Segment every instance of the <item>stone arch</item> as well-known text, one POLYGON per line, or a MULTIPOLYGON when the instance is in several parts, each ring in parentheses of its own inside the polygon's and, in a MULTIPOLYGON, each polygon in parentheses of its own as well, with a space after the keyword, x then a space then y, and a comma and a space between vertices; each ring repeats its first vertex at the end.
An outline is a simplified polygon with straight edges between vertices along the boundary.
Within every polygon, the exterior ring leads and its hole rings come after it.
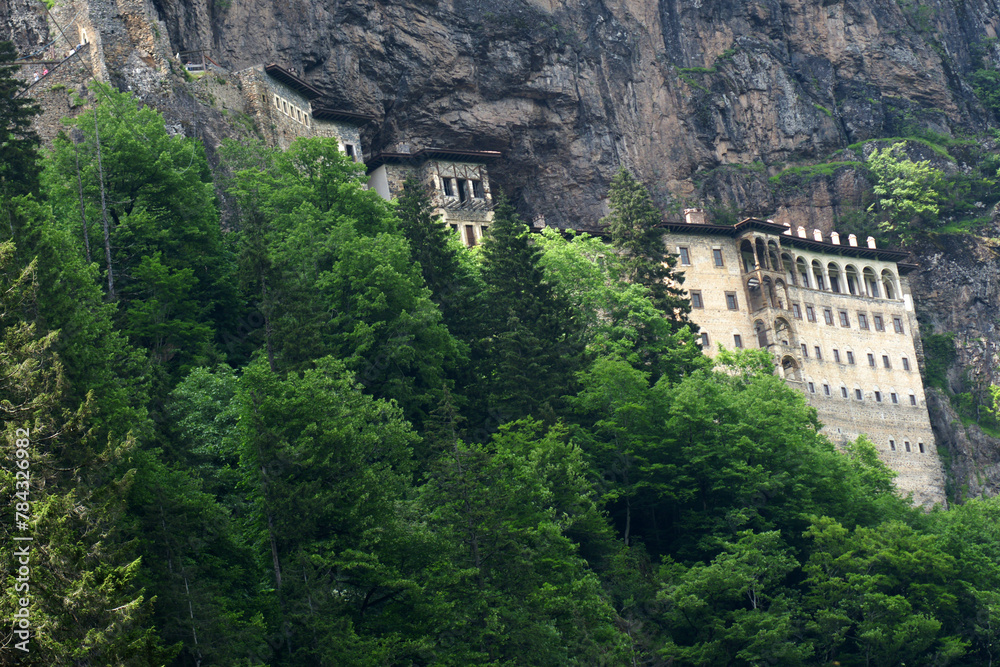
POLYGON ((788 283, 792 285, 797 285, 797 279, 795 273, 795 264, 790 254, 786 252, 781 254, 781 260, 788 283))
POLYGON ((764 307, 764 300, 763 293, 761 289, 761 284, 756 276, 751 276, 746 282, 746 287, 750 312, 755 312, 764 307))
POLYGON ((801 286, 805 288, 810 288, 809 271, 804 258, 798 257, 795 264, 797 273, 801 281, 801 286))
POLYGON ((881 273, 881 279, 886 298, 892 300, 899 299, 901 296, 898 288, 898 284, 892 271, 888 269, 884 269, 881 273))
POLYGON ((769 276, 765 276, 763 280, 763 295, 766 305, 772 308, 777 308, 777 295, 772 281, 769 276))
POLYGON ((775 282, 775 289, 778 299, 776 306, 779 309, 785 309, 785 304, 789 303, 787 287, 784 281, 778 278, 775 282))
POLYGON ((756 269, 756 262, 753 247, 749 240, 744 239, 740 245, 740 255, 743 271, 748 273, 756 269))
POLYGON ((758 267, 764 269, 772 268, 767 265, 767 253, 765 243, 760 237, 755 240, 755 247, 757 263, 758 267))
POLYGON ((767 330, 763 321, 759 319, 754 321, 754 330, 757 340, 758 347, 765 350, 768 346, 767 330))
POLYGON ((870 266, 866 266, 863 271, 863 279, 867 295, 873 298, 879 298, 880 292, 875 272, 870 266))
POLYGON ((768 253, 768 257, 772 270, 779 272, 783 272, 784 270, 781 259, 781 254, 777 242, 773 241, 769 241, 767 245, 768 253))
POLYGON ((844 284, 842 271, 837 263, 833 262, 829 262, 827 267, 831 292, 842 293, 844 284))
POLYGON ((852 295, 860 295, 862 294, 860 274, 857 268, 853 265, 848 264, 845 268, 845 278, 847 285, 848 293, 852 295))
POLYGON ((811 265, 813 277, 815 281, 817 290, 825 290, 827 287, 824 277, 824 271, 821 263, 817 260, 813 260, 811 265))
POLYGON ((786 355, 782 360, 781 364, 782 368, 782 373, 785 380, 800 381, 799 370, 798 364, 792 356, 786 355))
POLYGON ((794 331, 787 319, 780 317, 774 321, 774 332, 775 342, 777 342, 787 346, 793 344, 794 331))

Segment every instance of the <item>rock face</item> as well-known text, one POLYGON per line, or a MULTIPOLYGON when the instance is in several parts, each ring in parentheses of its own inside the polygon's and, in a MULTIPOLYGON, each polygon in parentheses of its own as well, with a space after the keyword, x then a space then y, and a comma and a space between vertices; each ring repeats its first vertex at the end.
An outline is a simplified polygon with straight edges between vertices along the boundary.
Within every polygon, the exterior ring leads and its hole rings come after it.
MULTIPOLYGON (((175 50, 210 47, 219 63, 237 69, 267 60, 291 66, 342 105, 383 118, 368 142, 377 150, 404 140, 416 145, 447 145, 504 151, 506 158, 494 171, 496 181, 515 196, 526 214, 543 212, 549 224, 590 228, 603 212, 601 201, 612 173, 621 165, 632 167, 664 203, 697 199, 716 188, 712 178, 698 184, 698 174, 719 166, 821 159, 835 150, 868 138, 903 134, 907 123, 946 133, 952 128, 979 129, 986 117, 962 77, 975 63, 970 47, 996 35, 1000 25, 1000 1, 974 0, 955 3, 898 3, 894 0, 697 0, 410 0, 388 3, 359 0, 296 1, 278 0, 151 0, 175 50)), ((730 193, 726 200, 755 213, 783 206, 750 191, 730 193)))

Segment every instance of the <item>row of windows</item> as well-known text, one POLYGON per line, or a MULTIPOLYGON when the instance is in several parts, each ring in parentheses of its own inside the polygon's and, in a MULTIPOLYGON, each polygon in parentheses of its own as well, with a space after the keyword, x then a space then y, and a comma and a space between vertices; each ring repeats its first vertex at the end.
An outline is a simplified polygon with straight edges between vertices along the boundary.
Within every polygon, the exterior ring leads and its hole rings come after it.
POLYGON ((470 197, 477 199, 485 199, 485 193, 483 182, 477 179, 469 179, 442 177, 441 181, 443 194, 448 197, 457 197, 461 202, 465 202, 470 197))
MULTIPOLYGON (((843 294, 881 298, 883 291, 885 298, 892 300, 901 298, 895 276, 891 270, 883 269, 879 277, 873 267, 864 267, 860 273, 854 265, 847 265, 843 271, 838 264, 831 262, 825 267, 816 259, 808 266, 802 256, 794 260, 788 253, 778 253, 777 245, 770 241, 766 252, 759 238, 756 254, 753 246, 746 239, 741 246, 740 252, 743 262, 743 270, 748 273, 759 267, 768 270, 784 272, 791 285, 843 294)), ((681 266, 688 266, 692 264, 689 246, 677 246, 677 251, 681 266)), ((713 248, 713 262, 716 267, 724 267, 722 248, 713 248)))
MULTIPOLYGON (((897 451, 897 447, 895 439, 890 438, 888 441, 889 445, 891 451, 897 451)), ((910 441, 904 439, 903 444, 906 452, 911 452, 912 450, 910 441)), ((917 445, 919 453, 925 453, 925 446, 923 442, 918 442, 917 445)))
MULTIPOLYGON (((870 321, 867 312, 857 311, 858 328, 862 330, 873 330, 881 332, 886 330, 886 324, 883 315, 879 313, 872 314, 870 321)), ((835 318, 833 310, 829 308, 823 308, 823 317, 825 324, 833 326, 837 321, 842 328, 851 328, 850 316, 847 310, 838 310, 835 318)), ((905 327, 901 316, 892 316, 892 324, 894 333, 905 334, 905 327)), ((813 305, 805 304, 805 319, 810 322, 817 322, 816 310, 813 305)), ((804 319, 800 304, 792 302, 792 309, 795 319, 804 319)))
POLYGON ((274 95, 274 107, 294 120, 307 126, 310 126, 309 113, 296 106, 278 95, 274 95))
MULTIPOLYGON (((848 365, 856 365, 854 351, 848 350, 845 351, 846 362, 842 357, 839 349, 833 347, 833 361, 837 363, 845 363, 848 365)), ((870 352, 866 354, 869 367, 874 368, 878 368, 878 362, 875 354, 870 352)), ((886 369, 892 369, 892 363, 888 354, 881 354, 881 359, 882 367, 886 369)), ((820 346, 813 346, 814 358, 820 361, 823 360, 822 350, 820 346)), ((905 371, 910 371, 911 367, 909 359, 905 356, 901 356, 902 368, 905 371)), ((809 358, 809 348, 807 344, 801 343, 800 348, 804 358, 809 358)))
MULTIPOLYGON (((692 290, 689 292, 692 308, 699 309, 704 309, 704 298, 701 290, 692 290)), ((727 309, 732 310, 738 310, 738 301, 736 292, 725 292, 725 297, 727 309)))
MULTIPOLYGON (((885 403, 887 399, 891 404, 897 405, 900 404, 900 396, 894 391, 890 391, 887 396, 878 390, 871 392, 876 403, 885 403)), ((855 387, 852 394, 845 385, 840 385, 840 397, 844 399, 848 399, 852 397, 859 402, 864 401, 864 393, 861 388, 855 387)), ((833 391, 830 384, 824 382, 822 385, 822 394, 827 397, 833 397, 833 391)), ((908 395, 909 404, 912 406, 917 406, 917 399, 915 393, 911 392, 908 395)), ((809 381, 807 385, 808 392, 812 394, 817 394, 815 382, 809 381)))

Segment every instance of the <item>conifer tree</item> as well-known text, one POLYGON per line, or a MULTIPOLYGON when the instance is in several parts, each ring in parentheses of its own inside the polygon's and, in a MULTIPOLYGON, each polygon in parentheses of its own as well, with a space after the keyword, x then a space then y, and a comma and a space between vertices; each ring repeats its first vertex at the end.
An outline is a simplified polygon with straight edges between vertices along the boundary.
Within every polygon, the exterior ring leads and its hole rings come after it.
POLYGON ((480 367, 489 408, 499 412, 506 421, 530 415, 551 420, 562 407, 561 397, 572 392, 575 383, 574 374, 579 369, 583 352, 582 330, 569 303, 559 295, 546 280, 539 262, 541 253, 529 237, 529 231, 502 192, 495 209, 495 217, 483 244, 483 278, 486 283, 490 330, 484 341, 484 357, 480 367))
POLYGON ((0 40, 0 206, 6 207, 11 197, 37 191, 39 168, 37 162, 37 151, 40 141, 38 136, 31 126, 33 118, 41 112, 29 97, 22 95, 25 84, 14 76, 20 68, 13 65, 17 57, 13 43, 0 40))
POLYGON ((616 175, 612 181, 608 196, 611 214, 602 220, 607 227, 614 245, 623 255, 627 279, 645 286, 650 289, 654 303, 679 328, 688 323, 687 316, 691 311, 690 303, 684 297, 684 291, 679 287, 684 278, 673 270, 678 259, 667 251, 659 226, 662 221, 662 214, 652 201, 646 188, 624 167, 616 175))

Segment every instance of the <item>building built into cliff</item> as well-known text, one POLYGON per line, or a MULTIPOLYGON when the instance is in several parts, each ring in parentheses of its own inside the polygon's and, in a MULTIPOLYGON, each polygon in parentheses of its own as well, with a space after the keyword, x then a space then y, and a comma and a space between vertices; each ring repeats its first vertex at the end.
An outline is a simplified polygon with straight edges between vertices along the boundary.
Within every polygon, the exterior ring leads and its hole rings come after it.
POLYGON ((270 135, 273 143, 283 149, 287 149, 294 140, 301 137, 324 137, 336 139, 342 151, 359 163, 363 158, 360 133, 360 127, 375 120, 374 116, 334 109, 322 102, 322 93, 289 70, 273 63, 266 65, 258 65, 235 73, 241 83, 248 113, 254 118, 264 133, 270 135))
POLYGON ((431 194, 432 214, 441 217, 442 222, 457 232, 466 246, 472 246, 479 243, 493 219, 493 204, 486 163, 501 156, 499 152, 429 148, 416 151, 383 152, 372 156, 366 163, 369 175, 369 186, 387 200, 399 195, 407 177, 413 176, 424 185, 431 194))
POLYGON ((877 248, 873 238, 861 246, 852 234, 844 243, 836 232, 824 235, 752 218, 732 226, 705 224, 703 211, 688 209, 683 222, 665 224, 665 244, 679 259, 677 269, 683 272, 693 308, 690 318, 700 326, 702 347, 711 355, 720 345, 729 348, 759 347, 770 351, 787 383, 803 391, 809 404, 816 408, 827 436, 840 445, 864 433, 873 441, 883 461, 898 473, 897 486, 921 505, 945 501, 943 467, 938 457, 918 365, 920 343, 907 274, 917 267, 904 263, 905 253, 877 248))

